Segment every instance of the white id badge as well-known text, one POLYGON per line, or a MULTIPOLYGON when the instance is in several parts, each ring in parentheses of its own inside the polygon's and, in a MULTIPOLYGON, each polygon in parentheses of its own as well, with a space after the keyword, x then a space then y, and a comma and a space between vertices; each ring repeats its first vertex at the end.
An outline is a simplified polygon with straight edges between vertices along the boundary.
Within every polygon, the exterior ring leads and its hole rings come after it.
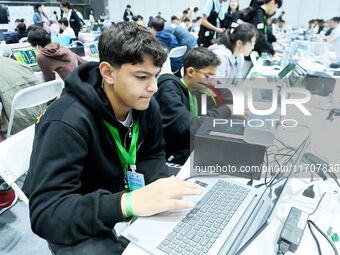
POLYGON ((205 32, 205 37, 209 36, 210 34, 210 32, 208 31, 205 32))

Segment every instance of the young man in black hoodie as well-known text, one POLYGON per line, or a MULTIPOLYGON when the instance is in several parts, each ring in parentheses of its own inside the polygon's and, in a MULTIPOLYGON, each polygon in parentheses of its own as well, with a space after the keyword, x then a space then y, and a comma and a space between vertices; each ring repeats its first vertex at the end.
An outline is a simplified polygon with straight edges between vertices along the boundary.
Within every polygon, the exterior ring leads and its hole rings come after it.
POLYGON ((48 241, 52 250, 57 254, 121 254, 124 248, 112 231, 115 223, 129 219, 133 216, 147 216, 175 208, 192 208, 193 204, 180 200, 182 196, 200 194, 198 185, 180 180, 175 177, 169 177, 163 148, 162 127, 158 105, 152 97, 157 89, 157 76, 166 57, 166 53, 149 31, 133 23, 127 22, 118 24, 101 35, 99 42, 99 51, 100 63, 90 63, 80 66, 66 80, 66 94, 51 104, 36 126, 36 130, 29 171, 24 188, 25 192, 30 194, 30 216, 32 229, 37 234, 48 241))
MULTIPOLYGON (((184 77, 181 79, 171 74, 163 74, 158 80, 159 91, 154 95, 160 106, 162 119, 164 136, 166 143, 165 149, 167 160, 172 163, 183 165, 190 155, 190 139, 192 139, 206 117, 198 115, 197 103, 194 98, 192 84, 194 80, 212 78, 216 73, 216 69, 220 62, 217 56, 211 51, 206 48, 200 47, 191 50, 185 55, 183 61, 184 73, 184 77)), ((230 109, 225 105, 208 112, 206 116, 222 118, 228 118, 231 114, 230 109)))

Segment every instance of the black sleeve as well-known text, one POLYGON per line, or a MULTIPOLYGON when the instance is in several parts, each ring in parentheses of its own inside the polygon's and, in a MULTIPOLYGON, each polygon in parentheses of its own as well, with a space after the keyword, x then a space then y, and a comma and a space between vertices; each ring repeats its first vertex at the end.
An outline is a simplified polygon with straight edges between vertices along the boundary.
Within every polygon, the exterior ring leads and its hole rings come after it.
POLYGON ((149 107, 148 116, 148 123, 145 123, 148 127, 146 135, 140 149, 137 154, 137 167, 138 171, 144 174, 145 183, 148 184, 160 178, 169 177, 168 167, 166 166, 166 162, 164 149, 164 145, 163 132, 160 112, 159 107, 157 103, 153 97, 149 107))
POLYGON ((267 39, 267 35, 265 35, 264 29, 267 25, 268 28, 268 24, 265 24, 265 22, 263 14, 260 12, 255 12, 253 19, 253 24, 257 29, 259 33, 259 37, 257 42, 255 46, 255 50, 261 55, 262 52, 266 52, 271 54, 273 55, 276 53, 275 52, 271 44, 267 39))
POLYGON ((128 14, 126 10, 125 9, 123 16, 123 20, 125 21, 129 21, 128 17, 127 19, 128 14))
POLYGON ((80 194, 81 183, 80 180, 86 156, 89 150, 86 135, 78 133, 73 127, 59 121, 46 121, 41 124, 35 138, 30 165, 31 194, 29 203, 31 224, 33 232, 45 239, 56 244, 69 245, 75 244, 94 236, 110 234, 115 223, 123 220, 120 202, 122 193, 117 193, 113 194, 106 190, 98 190, 84 195, 80 194))

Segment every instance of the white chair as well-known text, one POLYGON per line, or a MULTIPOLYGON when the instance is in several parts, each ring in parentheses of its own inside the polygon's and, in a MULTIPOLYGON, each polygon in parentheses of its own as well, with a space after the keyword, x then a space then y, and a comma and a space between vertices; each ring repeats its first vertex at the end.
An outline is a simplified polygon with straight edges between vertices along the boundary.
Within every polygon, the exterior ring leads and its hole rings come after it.
POLYGON ((21 189, 15 182, 18 178, 28 171, 29 167, 30 157, 32 150, 35 129, 33 124, 27 128, 14 135, 0 143, 0 175, 9 186, 11 186, 21 200, 28 206, 28 199, 21 189))
POLYGON ((10 135, 13 122, 15 111, 18 110, 36 106, 47 102, 55 98, 59 98, 61 94, 64 87, 64 81, 58 80, 51 81, 36 85, 23 89, 16 93, 13 99, 11 108, 11 112, 8 125, 7 134, 7 139, 10 135))
POLYGON ((162 67, 161 71, 159 75, 166 74, 172 74, 171 65, 171 61, 169 56, 168 56, 162 67))
POLYGON ((24 37, 20 39, 19 42, 19 43, 23 43, 28 42, 28 37, 24 37))
POLYGON ((174 48, 170 51, 169 55, 170 59, 172 58, 176 58, 184 56, 184 54, 185 54, 187 50, 187 46, 182 46, 174 48))

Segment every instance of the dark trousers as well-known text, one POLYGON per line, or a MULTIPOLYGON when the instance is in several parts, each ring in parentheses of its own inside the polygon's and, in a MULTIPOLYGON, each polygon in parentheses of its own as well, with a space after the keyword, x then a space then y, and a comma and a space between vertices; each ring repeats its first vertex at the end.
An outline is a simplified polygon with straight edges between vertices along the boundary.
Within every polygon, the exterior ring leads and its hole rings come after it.
POLYGON ((58 255, 111 255, 122 254, 128 243, 128 241, 124 238, 119 238, 119 241, 116 240, 109 237, 94 237, 96 238, 91 238, 78 244, 71 246, 60 245, 49 243, 49 247, 53 254, 58 255))

